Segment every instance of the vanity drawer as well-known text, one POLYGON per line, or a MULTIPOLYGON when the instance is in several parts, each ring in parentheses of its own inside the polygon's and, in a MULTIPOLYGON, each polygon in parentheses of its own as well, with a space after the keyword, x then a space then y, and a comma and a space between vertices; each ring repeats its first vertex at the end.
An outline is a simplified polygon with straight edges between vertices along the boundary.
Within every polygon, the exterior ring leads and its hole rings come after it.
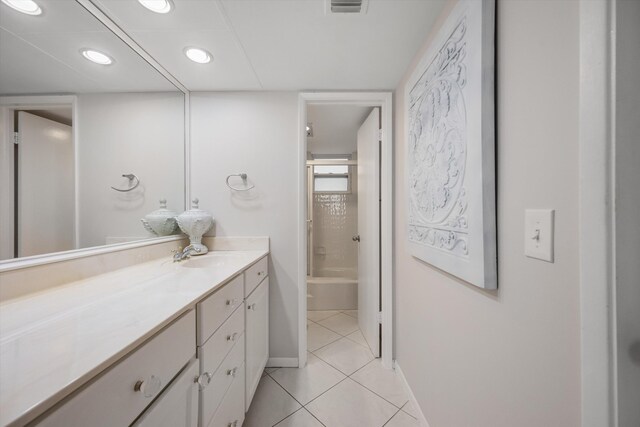
POLYGON ((171 324, 87 386, 79 391, 50 414, 35 424, 44 427, 54 427, 85 426, 100 427, 125 426, 131 424, 171 381, 195 354, 195 314, 193 310, 171 324))
POLYGON ((207 427, 241 427, 244 421, 245 412, 244 409, 244 384, 245 380, 244 375, 244 364, 239 370, 239 375, 236 376, 214 416, 207 427))
POLYGON ((131 427, 197 427, 198 419, 198 384, 194 381, 198 374, 199 365, 197 361, 193 360, 189 364, 162 394, 131 427))
POLYGON ((234 313, 203 346, 198 346, 198 358, 200 359, 201 373, 207 372, 214 373, 225 358, 236 344, 244 340, 244 303, 241 303, 241 308, 234 313))
MULTIPOLYGON (((244 336, 240 339, 215 372, 202 368, 201 371, 200 382, 202 385, 200 392, 200 418, 202 421, 201 425, 207 425, 215 413, 232 383, 240 376, 240 369, 244 370, 244 353, 245 349, 244 342, 244 336), (207 374, 212 375, 209 382, 207 374)), ((206 362, 200 364, 205 366, 206 362)))
POLYGON ((245 271, 245 285, 244 294, 245 298, 249 296, 253 290, 257 287, 268 274, 268 256, 265 256, 250 267, 245 271))
POLYGON ((197 304, 197 341, 198 345, 202 345, 224 322, 242 303, 244 298, 243 289, 243 275, 241 274, 223 286, 212 295, 203 301, 197 304))

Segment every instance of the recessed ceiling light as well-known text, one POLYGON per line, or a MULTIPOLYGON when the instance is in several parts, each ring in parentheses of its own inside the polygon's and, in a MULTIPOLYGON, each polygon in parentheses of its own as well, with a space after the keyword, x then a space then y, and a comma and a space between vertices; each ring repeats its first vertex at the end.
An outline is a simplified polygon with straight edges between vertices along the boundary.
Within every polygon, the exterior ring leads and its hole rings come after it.
POLYGON ((209 63, 213 59, 210 53, 203 49, 193 47, 189 47, 184 49, 185 55, 191 60, 198 63, 203 64, 209 63))
POLYGON ((38 15, 42 14, 42 10, 37 3, 32 0, 1 0, 4 4, 10 7, 19 12, 30 15, 38 15))
POLYGON ((101 65, 111 65, 114 61, 113 59, 104 53, 93 49, 81 49, 81 54, 88 60, 101 65))
POLYGON ((156 13, 164 14, 170 12, 173 7, 171 0, 138 0, 139 3, 146 8, 156 13))

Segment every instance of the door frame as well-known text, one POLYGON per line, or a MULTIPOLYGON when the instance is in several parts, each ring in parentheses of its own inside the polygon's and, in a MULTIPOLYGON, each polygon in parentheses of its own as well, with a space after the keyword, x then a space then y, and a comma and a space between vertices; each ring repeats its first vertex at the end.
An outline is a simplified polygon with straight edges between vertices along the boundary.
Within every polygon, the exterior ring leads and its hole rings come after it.
POLYGON ((380 240, 381 260, 382 336, 382 365, 390 370, 393 366, 393 200, 393 111, 392 92, 301 92, 299 96, 299 108, 298 181, 298 248, 300 256, 298 258, 298 282, 299 286, 298 311, 298 323, 299 367, 305 367, 307 358, 307 281, 306 256, 301 256, 307 252, 307 182, 307 141, 306 137, 307 105, 351 105, 381 108, 381 123, 383 131, 381 137, 382 154, 381 169, 381 229, 380 240))
MULTIPOLYGON (((13 113, 17 110, 21 111, 40 110, 45 110, 50 108, 65 107, 70 107, 72 111, 72 147, 74 158, 74 204, 73 233, 74 251, 79 247, 79 185, 78 124, 77 96, 73 95, 25 95, 23 96, 4 96, 0 97, 0 106, 5 112, 10 113, 5 119, 9 121, 6 125, 2 137, 2 143, 12 143, 14 131, 13 124, 13 113)), ((3 207, 2 215, 9 213, 10 208, 13 215, 13 200, 10 204, 3 207)), ((13 165, 9 168, 3 168, 3 173, 13 173, 13 165)), ((3 162, 13 162, 13 157, 11 154, 10 158, 3 159, 3 162)), ((6 176, 2 176, 3 182, 7 182, 5 180, 6 176)), ((13 182, 13 176, 11 176, 9 181, 13 182)), ((40 254, 35 257, 41 257, 40 254)))
POLYGON ((581 421, 582 427, 617 426, 616 344, 615 293, 616 289, 615 270, 615 18, 615 1, 605 0, 595 0, 581 3, 579 19, 580 32, 579 135, 579 245, 581 353, 581 421))

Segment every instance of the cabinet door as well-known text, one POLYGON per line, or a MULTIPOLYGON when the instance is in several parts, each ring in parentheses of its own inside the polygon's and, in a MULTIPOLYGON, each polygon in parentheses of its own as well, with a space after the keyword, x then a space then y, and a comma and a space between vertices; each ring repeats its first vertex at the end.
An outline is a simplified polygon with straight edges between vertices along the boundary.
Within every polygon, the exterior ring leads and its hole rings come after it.
POLYGON ((246 300, 245 342, 246 354, 246 397, 245 402, 247 411, 254 393, 260 380, 269 355, 269 278, 267 277, 253 292, 246 300))
MULTIPOLYGON (((238 375, 233 381, 214 416, 206 427, 240 427, 243 425, 245 413, 244 397, 245 389, 245 368, 243 364, 238 371, 238 375)), ((201 426, 206 426, 203 422, 201 426)))
POLYGON ((146 412, 132 425, 136 427, 196 427, 198 419, 198 385, 195 381, 199 370, 199 365, 197 361, 193 360, 174 381, 170 386, 146 412))

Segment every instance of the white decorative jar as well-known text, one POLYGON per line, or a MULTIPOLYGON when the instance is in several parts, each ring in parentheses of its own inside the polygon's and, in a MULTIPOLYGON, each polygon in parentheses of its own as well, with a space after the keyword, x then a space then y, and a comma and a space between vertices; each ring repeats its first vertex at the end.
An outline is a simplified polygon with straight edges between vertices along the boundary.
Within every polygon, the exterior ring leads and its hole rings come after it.
POLYGON ((199 201, 197 198, 193 200, 192 209, 185 211, 176 218, 179 226, 182 231, 189 236, 191 249, 190 254, 193 255, 202 255, 208 253, 208 248, 201 243, 202 236, 212 227, 214 219, 210 213, 198 208, 199 201))
POLYGON ((164 199, 159 200, 160 208, 146 215, 141 221, 146 230, 157 236, 167 236, 173 234, 178 227, 176 219, 177 213, 166 208, 167 201, 164 199))

